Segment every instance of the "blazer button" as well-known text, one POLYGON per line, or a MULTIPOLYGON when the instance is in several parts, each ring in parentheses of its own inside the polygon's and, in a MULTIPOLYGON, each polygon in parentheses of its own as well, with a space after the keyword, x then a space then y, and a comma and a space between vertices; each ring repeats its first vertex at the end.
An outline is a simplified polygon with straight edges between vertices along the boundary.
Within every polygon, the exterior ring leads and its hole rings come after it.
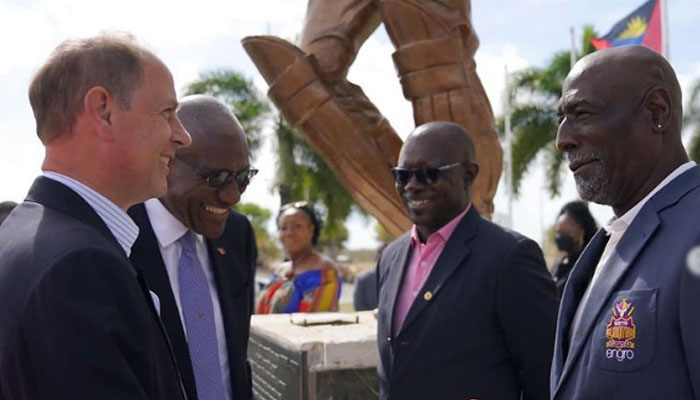
POLYGON ((389 342, 391 342, 391 338, 389 335, 386 340, 389 342))

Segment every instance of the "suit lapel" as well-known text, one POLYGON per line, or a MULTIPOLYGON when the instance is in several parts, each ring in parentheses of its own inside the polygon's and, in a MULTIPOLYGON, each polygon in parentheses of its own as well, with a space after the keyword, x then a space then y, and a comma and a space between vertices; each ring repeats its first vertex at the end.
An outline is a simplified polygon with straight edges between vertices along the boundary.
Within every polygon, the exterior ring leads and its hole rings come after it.
POLYGON ((237 393, 234 380, 235 370, 232 360, 236 360, 236 356, 233 352, 235 347, 233 344, 238 342, 237 336, 241 334, 240 329, 246 324, 241 319, 240 312, 236 310, 234 300, 246 286, 248 278, 245 274, 246 269, 241 265, 240 261, 226 241, 218 239, 207 239, 206 242, 211 266, 217 288, 227 345, 229 364, 229 379, 232 384, 233 393, 237 393))
POLYGON ((459 223, 448 240, 443 250, 435 264, 420 292, 416 297, 410 308, 399 333, 399 335, 412 324, 429 304, 434 303, 441 290, 447 282, 451 275, 465 264, 463 261, 469 253, 468 242, 476 235, 478 224, 481 219, 477 211, 472 207, 459 223))
MULTIPOLYGON (((565 380, 575 364, 585 345, 599 315, 629 268, 660 224, 659 213, 664 209, 678 202, 683 195, 700 185, 700 168, 695 167, 673 180, 651 198, 642 208, 622 237, 597 279, 582 313, 578 329, 574 332, 568 356, 565 361, 558 389, 565 380)), ((557 340, 562 335, 568 335, 568 330, 563 330, 557 333, 557 340)), ((569 319, 573 318, 573 313, 569 319)))
POLYGON ((132 249, 131 259, 136 267, 142 269, 149 287, 158 295, 160 302, 160 318, 170 340, 175 358, 180 367, 180 371, 189 397, 196 398, 195 384, 189 351, 176 302, 170 283, 166 268, 163 261, 158 243, 144 205, 140 204, 129 209, 129 213, 139 227, 140 233, 132 249))
POLYGON ((394 311, 397 298, 403 279, 405 269, 408 262, 411 248, 410 243, 410 232, 399 238, 400 243, 399 248, 393 259, 386 262, 390 269, 387 274, 388 275, 386 285, 382 286, 382 290, 387 294, 387 304, 388 318, 379 321, 384 324, 384 331, 392 335, 394 331, 393 329, 394 311))
MULTIPOLYGON (((562 298, 558 318, 555 342, 555 348, 552 366, 552 377, 551 381, 555 386, 559 383, 565 361, 569 352, 570 346, 568 339, 568 335, 578 304, 582 297, 592 274, 607 243, 609 238, 604 230, 600 229, 592 239, 577 261, 571 272, 566 284, 562 298)), ((552 393, 554 393, 554 387, 552 387, 552 393)))

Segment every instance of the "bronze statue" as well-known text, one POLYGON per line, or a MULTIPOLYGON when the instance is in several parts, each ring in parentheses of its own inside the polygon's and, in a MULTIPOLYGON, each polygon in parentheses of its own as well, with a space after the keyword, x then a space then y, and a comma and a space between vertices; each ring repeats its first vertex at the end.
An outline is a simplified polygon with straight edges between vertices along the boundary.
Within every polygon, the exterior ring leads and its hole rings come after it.
POLYGON ((405 97, 412 102, 415 125, 438 120, 454 121, 465 127, 474 141, 480 172, 472 191, 474 206, 489 219, 493 211, 493 200, 502 168, 502 153, 490 104, 475 70, 474 54, 478 46, 478 39, 471 25, 470 0, 309 0, 299 48, 281 39, 270 36, 252 36, 243 39, 243 45, 270 87, 268 94, 290 124, 300 129, 327 162, 356 201, 381 222, 390 234, 397 235, 410 228, 411 222, 405 214, 395 190, 390 168, 396 164, 402 141, 388 122, 359 88, 347 80, 347 73, 361 46, 382 20, 397 51, 393 55, 405 97))

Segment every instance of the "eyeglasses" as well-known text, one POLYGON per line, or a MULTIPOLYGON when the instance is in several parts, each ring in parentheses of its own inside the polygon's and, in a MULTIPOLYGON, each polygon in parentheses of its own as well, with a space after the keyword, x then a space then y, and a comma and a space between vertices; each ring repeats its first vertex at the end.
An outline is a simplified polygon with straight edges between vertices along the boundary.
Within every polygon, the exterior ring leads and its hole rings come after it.
POLYGON ((215 189, 219 189, 230 183, 235 179, 240 193, 244 192, 252 179, 259 171, 254 168, 248 168, 235 172, 231 172, 227 170, 210 170, 182 157, 176 156, 175 158, 191 168, 201 177, 207 182, 208 187, 215 189))
POLYGON ((438 182, 443 173, 443 172, 461 165, 462 165, 461 162, 454 163, 436 167, 430 167, 411 169, 400 167, 393 168, 392 171, 396 184, 403 186, 407 185, 414 176, 420 182, 424 184, 432 185, 438 182))

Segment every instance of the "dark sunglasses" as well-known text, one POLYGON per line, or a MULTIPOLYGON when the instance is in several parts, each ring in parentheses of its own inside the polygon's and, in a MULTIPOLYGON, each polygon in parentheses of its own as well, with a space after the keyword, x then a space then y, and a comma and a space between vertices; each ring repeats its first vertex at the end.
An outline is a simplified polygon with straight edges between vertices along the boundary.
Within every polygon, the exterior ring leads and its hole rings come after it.
POLYGON ((231 172, 227 170, 210 170, 182 157, 176 156, 175 158, 191 168, 201 177, 207 182, 208 187, 215 189, 219 189, 230 183, 235 179, 240 193, 244 192, 252 179, 259 171, 254 168, 249 168, 235 172, 231 172))
POLYGON ((428 167, 411 169, 400 167, 393 168, 392 171, 396 184, 403 186, 409 183, 413 176, 421 183, 431 185, 437 183, 443 173, 443 172, 461 165, 462 165, 461 161, 456 163, 454 163, 436 167, 428 167))

